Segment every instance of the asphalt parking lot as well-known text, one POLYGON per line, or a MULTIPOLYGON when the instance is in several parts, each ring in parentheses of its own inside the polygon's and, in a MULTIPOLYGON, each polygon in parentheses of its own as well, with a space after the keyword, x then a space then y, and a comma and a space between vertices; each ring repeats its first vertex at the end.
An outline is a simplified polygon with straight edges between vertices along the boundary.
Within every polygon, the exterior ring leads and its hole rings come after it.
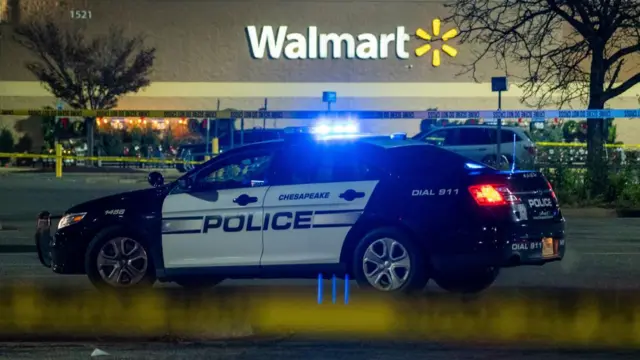
MULTIPOLYGON (((640 219, 588 218, 573 216, 567 218, 567 253, 564 261, 539 267, 527 267, 504 270, 494 288, 583 288, 640 289, 640 219)), ((158 359, 199 358, 238 359, 264 359, 290 357, 351 359, 372 358, 372 350, 376 359, 441 358, 485 358, 500 359, 544 357, 551 359, 561 356, 566 359, 638 358, 639 353, 611 352, 565 352, 503 348, 445 346, 436 344, 400 345, 361 342, 345 344, 283 339, 283 340, 234 345, 207 344, 181 344, 173 346, 158 344, 105 344, 106 350, 118 358, 140 359, 153 357, 158 359)), ((84 181, 58 180, 36 176, 13 175, 0 177, 0 221, 7 230, 0 231, 0 281, 3 285, 13 283, 56 286, 61 285, 88 288, 89 284, 84 276, 60 276, 41 266, 34 253, 2 253, 2 247, 8 245, 32 245, 36 212, 43 210, 60 213, 75 204, 97 197, 149 186, 144 184, 125 184, 114 182, 88 183, 84 181)), ((96 344, 7 344, 0 344, 0 359, 58 359, 87 358, 96 344)), ((220 286, 266 286, 275 285, 308 286, 312 293, 314 281, 296 280, 243 281, 226 281, 220 286)))
POLYGON ((129 344, 123 343, 98 343, 94 344, 78 343, 54 344, 5 344, 0 347, 0 359, 14 360, 35 359, 65 360, 70 359, 87 359, 98 348, 111 356, 97 357, 103 359, 155 359, 159 360, 182 359, 255 360, 305 359, 310 360, 324 360, 328 359, 341 360, 412 360, 419 359, 442 360, 459 360, 474 359, 509 360, 513 359, 534 360, 542 359, 551 360, 637 360, 640 352, 627 350, 623 351, 554 349, 544 349, 495 346, 479 344, 460 346, 431 343, 355 342, 344 341, 324 342, 285 338, 245 342, 164 344, 158 343, 129 344))

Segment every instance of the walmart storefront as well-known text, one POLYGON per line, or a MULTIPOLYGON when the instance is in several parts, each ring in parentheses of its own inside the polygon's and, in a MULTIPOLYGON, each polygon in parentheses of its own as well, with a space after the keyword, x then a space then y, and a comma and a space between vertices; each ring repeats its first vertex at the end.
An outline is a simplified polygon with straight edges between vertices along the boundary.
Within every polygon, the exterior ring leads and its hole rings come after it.
MULTIPOLYGON (((21 0, 20 20, 46 12, 69 25, 86 28, 87 33, 104 33, 112 23, 121 25, 129 35, 146 34, 148 43, 157 47, 157 58, 150 86, 143 91, 123 98, 119 107, 127 109, 215 109, 218 99, 222 108, 256 110, 264 106, 264 98, 268 98, 268 109, 325 109, 320 97, 323 91, 336 91, 339 98, 333 109, 406 110, 423 110, 436 107, 443 110, 494 109, 498 103, 488 83, 491 76, 501 75, 491 61, 481 64, 480 83, 474 83, 469 76, 455 76, 461 70, 457 65, 470 61, 472 49, 458 44, 455 29, 449 24, 432 21, 446 16, 446 10, 441 3, 393 0, 379 1, 364 0, 334 1, 131 1, 69 0, 65 1, 21 0), (72 8, 91 11, 91 19, 70 19, 69 12, 72 8), (428 45, 431 37, 443 40, 428 45)), ((23 62, 29 55, 12 43, 11 36, 3 34, 0 45, 0 108, 35 108, 56 103, 24 68, 23 62)), ((387 120, 374 123, 375 130, 417 132, 419 120, 387 120)), ((520 109, 520 91, 513 86, 502 101, 504 109, 520 109)), ((627 134, 640 133, 640 122, 626 121, 619 132, 622 141, 635 142, 627 134)), ((630 91, 624 97, 611 101, 611 107, 637 107, 636 91, 630 91)), ((5 25, 1 30, 7 34, 9 27, 5 25)), ((2 119, 6 124, 16 119, 2 119)))

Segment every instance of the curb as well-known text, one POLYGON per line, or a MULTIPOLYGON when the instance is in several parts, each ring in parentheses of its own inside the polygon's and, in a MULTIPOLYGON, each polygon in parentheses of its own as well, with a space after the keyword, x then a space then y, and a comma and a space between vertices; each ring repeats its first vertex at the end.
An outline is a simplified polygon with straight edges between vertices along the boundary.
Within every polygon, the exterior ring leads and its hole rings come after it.
POLYGON ((318 305, 313 296, 314 287, 276 287, 256 289, 220 288, 210 291, 190 293, 171 289, 115 295, 91 291, 72 291, 62 288, 4 287, 0 290, 0 338, 9 338, 26 333, 43 338, 54 336, 121 337, 220 338, 255 336, 284 336, 291 334, 320 338, 334 338, 438 341, 471 341, 566 346, 623 348, 640 346, 640 294, 631 291, 544 289, 508 291, 497 289, 470 299, 451 294, 410 297, 392 297, 355 288, 348 306, 342 303, 318 305))

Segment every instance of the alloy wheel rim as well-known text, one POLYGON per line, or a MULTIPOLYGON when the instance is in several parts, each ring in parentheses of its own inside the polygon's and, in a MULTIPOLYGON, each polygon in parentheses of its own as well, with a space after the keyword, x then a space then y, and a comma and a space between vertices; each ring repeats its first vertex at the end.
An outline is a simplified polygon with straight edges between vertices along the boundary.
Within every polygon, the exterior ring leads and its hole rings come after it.
POLYGON ((411 262, 409 254, 405 247, 396 240, 389 238, 381 238, 370 244, 365 251, 362 264, 365 277, 371 286, 382 291, 393 291, 398 289, 405 285, 409 278, 411 267, 411 262))
POLYGON ((124 237, 119 237, 110 240, 102 246, 98 254, 97 261, 97 265, 99 273, 102 279, 108 284, 115 287, 129 287, 138 284, 144 277, 147 271, 148 265, 148 256, 146 251, 140 243, 130 238, 124 237))

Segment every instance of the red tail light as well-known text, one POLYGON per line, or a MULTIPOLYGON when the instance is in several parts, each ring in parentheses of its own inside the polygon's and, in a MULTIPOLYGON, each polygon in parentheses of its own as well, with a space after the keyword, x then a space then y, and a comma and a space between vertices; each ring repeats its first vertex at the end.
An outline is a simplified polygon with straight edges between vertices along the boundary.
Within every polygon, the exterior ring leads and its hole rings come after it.
POLYGON ((527 146, 525 147, 526 149, 530 154, 535 156, 537 153, 537 148, 534 146, 527 146))
POLYGON ((501 191, 502 185, 486 184, 482 184, 480 185, 474 185, 469 187, 469 191, 474 199, 478 205, 483 206, 497 206, 506 205, 509 203, 501 191))

